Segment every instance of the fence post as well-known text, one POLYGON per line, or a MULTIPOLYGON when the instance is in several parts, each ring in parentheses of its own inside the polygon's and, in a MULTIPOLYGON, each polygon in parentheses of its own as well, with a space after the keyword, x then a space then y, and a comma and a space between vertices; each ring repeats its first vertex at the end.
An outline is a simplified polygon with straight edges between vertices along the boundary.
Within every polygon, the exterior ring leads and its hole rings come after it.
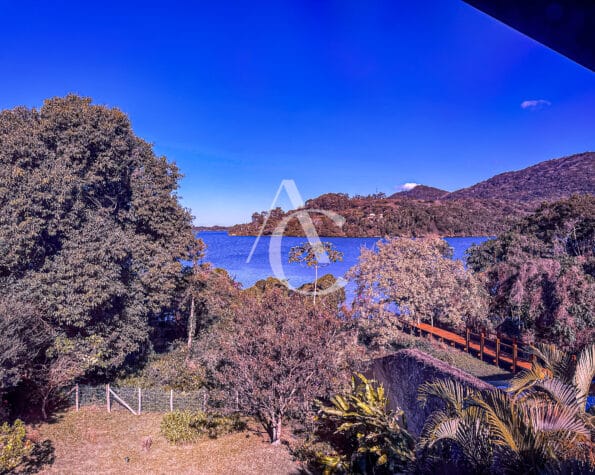
POLYGON ((138 387, 138 410, 137 412, 139 416, 141 414, 142 406, 142 402, 141 387, 138 387))
POLYGON ((513 357, 512 370, 513 374, 515 374, 517 369, 517 364, 518 350, 516 337, 514 338, 513 339, 513 357))
POLYGON ((236 411, 239 411, 239 393, 236 389, 235 393, 236 391, 236 411))
POLYGON ((170 389, 170 412, 173 412, 173 389, 170 389))
POLYGON ((77 412, 78 412, 80 407, 79 390, 79 386, 80 385, 76 384, 75 389, 75 407, 77 412))
POLYGON ((108 384, 106 384, 106 399, 107 409, 108 413, 111 413, 111 408, 110 389, 110 385, 108 384))
POLYGON ((480 360, 483 361, 484 348, 485 338, 484 331, 481 331, 480 338, 480 360))
POLYGON ((499 367, 500 363, 500 339, 498 335, 496 338, 496 366, 499 367))
POLYGON ((465 351, 468 352, 469 352, 470 344, 470 328, 468 327, 466 327, 466 332, 465 351))

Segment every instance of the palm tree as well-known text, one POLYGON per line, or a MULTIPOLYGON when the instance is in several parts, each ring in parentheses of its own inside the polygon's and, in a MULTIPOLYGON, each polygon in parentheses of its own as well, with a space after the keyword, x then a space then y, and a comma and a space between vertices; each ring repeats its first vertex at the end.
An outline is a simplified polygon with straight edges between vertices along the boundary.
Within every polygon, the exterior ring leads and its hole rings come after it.
MULTIPOLYGON (((489 472, 493 456, 493 452, 488 433, 482 414, 476 406, 470 406, 468 402, 475 392, 453 380, 442 380, 421 385, 418 398, 422 406, 426 406, 433 397, 442 401, 442 408, 434 411, 425 422, 419 443, 428 457, 432 459, 432 454, 439 445, 453 445, 457 448, 451 452, 451 462, 463 464, 467 472, 481 474, 489 472)), ((443 464, 442 457, 438 457, 438 463, 443 464)))
POLYGON ((540 473, 560 470, 560 462, 576 456, 574 449, 577 445, 590 440, 590 432, 574 408, 554 401, 534 401, 513 397, 500 390, 478 391, 470 389, 455 381, 437 380, 420 386, 419 399, 422 405, 427 405, 432 397, 442 401, 444 407, 434 412, 427 420, 420 439, 421 448, 431 454, 431 449, 450 443, 453 447, 452 454, 459 458, 468 473, 540 473))
POLYGON ((595 376, 595 344, 588 345, 576 356, 569 354, 558 349, 553 345, 537 344, 532 347, 532 352, 535 356, 531 369, 521 373, 512 380, 508 391, 516 397, 535 404, 542 402, 553 402, 572 409, 591 432, 590 438, 584 445, 589 446, 577 448, 585 453, 588 451, 590 461, 594 464, 593 449, 593 442, 595 438, 595 407, 591 407, 590 412, 586 410, 590 387, 595 376))
POLYGON ((523 372, 513 378, 508 391, 518 397, 531 398, 533 399, 543 397, 569 405, 577 406, 577 410, 582 411, 588 422, 595 428, 593 417, 588 417, 586 413, 586 406, 592 381, 595 376, 595 342, 585 347, 576 357, 558 349, 554 345, 538 344, 532 347, 532 353, 536 356, 531 369, 523 372))

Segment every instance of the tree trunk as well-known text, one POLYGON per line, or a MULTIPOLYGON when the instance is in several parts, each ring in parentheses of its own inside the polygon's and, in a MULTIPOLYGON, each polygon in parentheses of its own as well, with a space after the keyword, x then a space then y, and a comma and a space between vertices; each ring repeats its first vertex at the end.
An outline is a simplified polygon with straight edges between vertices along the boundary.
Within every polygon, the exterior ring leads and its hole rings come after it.
POLYGON ((190 312, 188 324, 188 339, 187 344, 188 356, 189 358, 192 348, 194 334, 196 330, 195 302, 194 296, 192 296, 191 301, 190 312))
POLYGON ((47 415, 47 405, 49 397, 49 394, 47 394, 42 397, 41 413, 42 412, 43 419, 45 422, 48 418, 47 415))
POLYGON ((313 302, 315 306, 316 304, 316 300, 317 286, 318 266, 315 266, 315 276, 314 287, 314 291, 313 302))
POLYGON ((272 444, 275 445, 279 445, 281 441, 282 425, 282 420, 280 416, 276 421, 273 422, 273 431, 272 444))

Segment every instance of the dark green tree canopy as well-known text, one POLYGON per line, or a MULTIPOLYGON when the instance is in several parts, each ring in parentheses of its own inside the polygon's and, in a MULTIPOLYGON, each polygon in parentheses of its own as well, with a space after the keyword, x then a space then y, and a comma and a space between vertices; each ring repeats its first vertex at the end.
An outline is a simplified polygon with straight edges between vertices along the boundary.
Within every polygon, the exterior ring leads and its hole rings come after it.
POLYGON ((90 99, 70 95, 47 100, 39 110, 22 107, 0 112, 0 294, 18 298, 35 306, 57 333, 62 350, 78 352, 89 367, 111 367, 120 365, 129 354, 144 350, 149 334, 148 321, 168 311, 180 282, 182 266, 180 260, 186 258, 194 240, 189 212, 180 205, 176 191, 180 175, 175 165, 154 154, 151 145, 136 136, 126 115, 117 109, 92 104, 90 99))
POLYGON ((487 289, 491 295, 490 304, 490 313, 503 322, 502 330, 522 336, 529 341, 542 341, 554 343, 560 347, 574 351, 592 342, 595 335, 595 317, 592 304, 595 300, 595 197, 588 195, 576 195, 569 198, 551 203, 544 203, 532 214, 519 221, 512 229, 499 236, 469 250, 467 262, 472 269, 484 275, 487 289))

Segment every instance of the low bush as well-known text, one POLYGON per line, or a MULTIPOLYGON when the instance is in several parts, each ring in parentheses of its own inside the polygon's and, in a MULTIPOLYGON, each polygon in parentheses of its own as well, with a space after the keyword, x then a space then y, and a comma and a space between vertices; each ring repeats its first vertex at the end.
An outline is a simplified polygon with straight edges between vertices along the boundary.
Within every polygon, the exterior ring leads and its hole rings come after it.
POLYGON ((223 435, 244 430, 247 426, 238 415, 223 416, 225 415, 207 413, 199 411, 195 412, 187 411, 175 411, 167 414, 163 417, 160 428, 162 435, 171 443, 176 444, 189 443, 194 442, 202 437, 207 436, 211 438, 216 438, 223 435))
POLYGON ((6 422, 0 426, 0 473, 10 473, 27 459, 33 450, 33 444, 26 437, 25 425, 18 419, 11 425, 6 422))

